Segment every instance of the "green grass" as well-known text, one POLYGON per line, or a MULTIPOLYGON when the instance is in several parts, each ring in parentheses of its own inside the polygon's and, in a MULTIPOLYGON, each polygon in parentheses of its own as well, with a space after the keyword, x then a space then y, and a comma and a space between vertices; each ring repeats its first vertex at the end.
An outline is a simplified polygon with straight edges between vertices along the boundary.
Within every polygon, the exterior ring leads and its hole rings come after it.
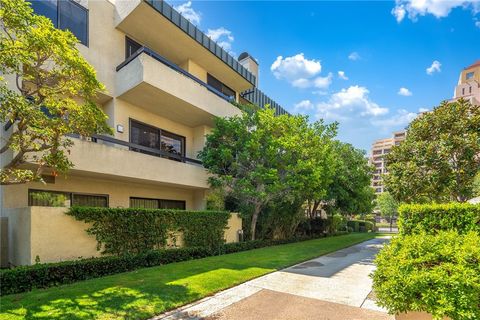
POLYGON ((313 240, 258 249, 226 255, 205 258, 138 270, 41 290, 35 290, 30 292, 1 297, 0 319, 145 319, 204 297, 254 278, 296 263, 316 257, 375 237, 374 233, 357 233, 347 235, 313 240))

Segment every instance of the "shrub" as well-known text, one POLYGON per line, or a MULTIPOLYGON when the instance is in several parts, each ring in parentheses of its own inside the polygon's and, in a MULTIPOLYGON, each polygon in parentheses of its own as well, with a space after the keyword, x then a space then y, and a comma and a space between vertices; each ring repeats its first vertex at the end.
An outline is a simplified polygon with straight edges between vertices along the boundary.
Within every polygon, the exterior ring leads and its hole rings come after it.
POLYGON ((348 221, 347 222, 347 227, 352 229, 353 231, 354 232, 370 232, 374 231, 374 226, 373 222, 361 220, 350 220, 348 221))
POLYGON ((408 311, 424 311, 433 315, 434 319, 441 319, 445 316, 460 320, 480 319, 480 235, 475 232, 470 232, 460 235, 454 231, 439 231, 437 235, 430 235, 423 233, 394 238, 377 256, 375 262, 378 268, 373 275, 373 286, 378 300, 378 304, 388 309, 390 313, 400 313, 408 311))
POLYGON ((193 211, 166 209, 115 208, 72 207, 67 213, 76 219, 92 225, 85 232, 95 236, 98 243, 98 249, 104 248, 102 253, 118 255, 129 254, 135 254, 155 249, 165 248, 169 232, 182 231, 184 239, 184 245, 188 247, 214 247, 224 243, 224 234, 230 214, 224 211, 193 211))
POLYGON ((480 205, 464 203, 450 203, 448 204, 412 204, 400 206, 399 211, 399 221, 398 219, 399 230, 401 234, 413 234, 423 232, 433 234, 441 230, 456 230, 460 233, 464 233, 473 230, 480 232, 480 205))
POLYGON ((23 266, 10 269, 4 269, 0 270, 0 295, 6 295, 28 291, 34 288, 45 288, 68 283, 129 271, 142 268, 195 259, 218 255, 250 250, 270 246, 290 243, 313 239, 317 237, 299 237, 285 240, 259 240, 244 242, 224 244, 214 248, 198 247, 154 250, 135 255, 110 256, 104 257, 54 263, 37 264, 30 266, 23 266))

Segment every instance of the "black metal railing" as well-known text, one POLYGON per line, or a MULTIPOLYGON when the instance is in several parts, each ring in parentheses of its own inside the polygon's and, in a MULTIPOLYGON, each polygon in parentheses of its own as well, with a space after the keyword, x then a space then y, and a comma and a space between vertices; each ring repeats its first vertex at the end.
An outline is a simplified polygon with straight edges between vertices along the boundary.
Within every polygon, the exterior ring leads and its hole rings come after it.
POLYGON ((226 101, 230 102, 234 101, 234 98, 226 95, 219 91, 215 88, 199 79, 172 62, 147 47, 143 46, 125 60, 121 64, 116 67, 117 72, 127 65, 136 58, 143 53, 151 57, 167 66, 176 71, 189 78, 199 84, 226 101))
POLYGON ((92 142, 98 142, 98 140, 104 141, 110 143, 117 145, 128 147, 131 151, 138 152, 164 158, 187 163, 192 163, 202 165, 202 161, 195 159, 190 158, 176 154, 170 153, 163 150, 152 148, 137 144, 117 139, 109 136, 101 135, 92 135, 92 142))

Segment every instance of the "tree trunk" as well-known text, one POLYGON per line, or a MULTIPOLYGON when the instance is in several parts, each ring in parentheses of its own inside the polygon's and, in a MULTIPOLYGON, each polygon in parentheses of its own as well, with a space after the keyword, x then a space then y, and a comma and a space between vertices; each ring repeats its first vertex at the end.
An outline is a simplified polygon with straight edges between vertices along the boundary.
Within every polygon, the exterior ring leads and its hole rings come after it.
POLYGON ((254 211, 252 215, 251 225, 250 230, 251 236, 251 240, 255 240, 256 238, 255 239, 256 226, 258 218, 260 211, 261 206, 258 204, 256 204, 254 208, 254 211))

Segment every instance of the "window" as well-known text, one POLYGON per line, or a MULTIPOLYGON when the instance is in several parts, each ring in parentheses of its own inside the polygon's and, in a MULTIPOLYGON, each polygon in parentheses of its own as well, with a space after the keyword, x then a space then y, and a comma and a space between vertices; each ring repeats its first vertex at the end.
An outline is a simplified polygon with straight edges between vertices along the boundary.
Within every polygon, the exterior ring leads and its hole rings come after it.
POLYGON ((130 207, 133 208, 159 209, 171 209, 186 210, 186 201, 176 200, 154 199, 145 198, 131 197, 130 200, 130 207))
POLYGON ((466 80, 472 79, 474 76, 474 72, 470 72, 466 74, 466 80))
POLYGON ((376 188, 375 192, 376 190, 376 193, 381 193, 382 191, 382 189, 380 188, 376 188))
MULTIPOLYGON (((185 137, 180 136, 170 132, 133 120, 130 120, 130 142, 136 144, 150 148, 163 151, 175 156, 173 157, 167 157, 168 159, 182 161, 181 157, 185 157, 185 137)), ((146 150, 141 150, 132 148, 132 150, 140 152, 158 156, 159 154, 155 152, 150 152, 146 150)))
POLYGON ((211 75, 207 73, 207 83, 214 88, 228 97, 235 99, 236 95, 235 91, 230 88, 217 79, 211 75))
POLYGON ((143 46, 128 37, 126 37, 126 47, 125 57, 126 59, 130 57, 132 55, 143 46))
POLYGON ((472 92, 472 87, 470 85, 469 90, 470 95, 472 92))
POLYGON ((82 6, 71 0, 36 0, 32 2, 32 7, 35 13, 46 17, 50 19, 54 25, 56 27, 63 30, 68 30, 72 32, 82 44, 88 46, 88 10, 82 6))
POLYGON ((29 206, 37 206, 60 207, 80 206, 97 207, 108 207, 108 195, 83 194, 79 193, 64 192, 43 190, 28 190, 28 202, 29 206))
POLYGON ((465 88, 462 88, 462 95, 465 95, 465 88))

